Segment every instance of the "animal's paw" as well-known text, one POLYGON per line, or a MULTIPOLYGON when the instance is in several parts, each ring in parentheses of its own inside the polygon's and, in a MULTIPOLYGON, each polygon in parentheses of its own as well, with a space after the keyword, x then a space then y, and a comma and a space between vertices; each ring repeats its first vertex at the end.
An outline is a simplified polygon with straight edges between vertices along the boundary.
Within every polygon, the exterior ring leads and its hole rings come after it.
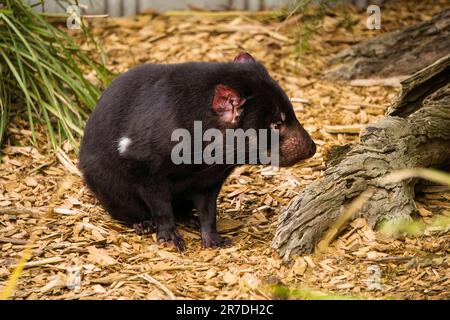
POLYGON ((202 232, 201 236, 202 238, 202 246, 205 248, 222 247, 227 246, 231 244, 231 240, 220 236, 217 232, 202 232))
POLYGON ((161 230, 157 232, 157 239, 159 243, 173 243, 180 252, 185 250, 185 243, 183 239, 175 228, 170 228, 172 229, 165 230, 161 230))
POLYGON ((137 234, 142 235, 149 234, 155 232, 155 227, 152 221, 151 220, 148 220, 133 224, 133 228, 137 234))

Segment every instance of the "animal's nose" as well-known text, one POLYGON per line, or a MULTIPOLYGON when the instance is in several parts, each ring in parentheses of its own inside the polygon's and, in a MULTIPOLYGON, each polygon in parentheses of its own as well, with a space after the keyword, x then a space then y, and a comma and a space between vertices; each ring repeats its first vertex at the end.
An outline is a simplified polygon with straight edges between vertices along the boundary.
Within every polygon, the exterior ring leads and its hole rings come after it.
POLYGON ((309 145, 310 143, 309 150, 309 157, 315 156, 314 155, 316 152, 316 145, 312 139, 311 138, 309 145))

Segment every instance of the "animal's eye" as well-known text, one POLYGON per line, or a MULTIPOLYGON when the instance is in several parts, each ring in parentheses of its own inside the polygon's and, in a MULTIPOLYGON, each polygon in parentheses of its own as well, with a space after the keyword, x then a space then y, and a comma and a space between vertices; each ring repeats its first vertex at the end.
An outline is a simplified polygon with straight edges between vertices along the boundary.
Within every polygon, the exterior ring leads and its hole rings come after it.
POLYGON ((282 121, 275 121, 277 122, 273 122, 271 125, 271 128, 277 130, 279 130, 281 127, 283 123, 282 121))
POLYGON ((286 117, 284 113, 280 113, 279 117, 275 121, 271 123, 271 128, 274 129, 279 130, 284 123, 286 117))

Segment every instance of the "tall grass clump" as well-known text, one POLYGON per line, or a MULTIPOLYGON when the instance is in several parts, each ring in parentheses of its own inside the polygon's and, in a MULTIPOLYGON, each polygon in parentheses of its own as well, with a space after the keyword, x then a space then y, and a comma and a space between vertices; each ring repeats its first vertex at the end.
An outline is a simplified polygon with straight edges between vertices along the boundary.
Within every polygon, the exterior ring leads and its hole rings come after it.
MULTIPOLYGON (((5 134, 8 123, 16 114, 27 118, 32 135, 33 144, 36 144, 36 130, 38 125, 44 125, 46 130, 51 147, 55 149, 66 139, 74 143, 82 134, 84 125, 89 112, 93 109, 100 94, 100 90, 84 77, 84 73, 94 71, 104 85, 108 83, 109 74, 103 64, 95 61, 86 54, 69 34, 52 24, 46 19, 45 15, 34 10, 35 6, 44 4, 43 0, 34 5, 29 5, 20 0, 0 0, 0 146, 5 138, 5 134)), ((87 29, 83 24, 84 35, 88 37, 90 41, 94 41, 87 29)), ((61 5, 73 3, 70 1, 59 1, 61 5)))

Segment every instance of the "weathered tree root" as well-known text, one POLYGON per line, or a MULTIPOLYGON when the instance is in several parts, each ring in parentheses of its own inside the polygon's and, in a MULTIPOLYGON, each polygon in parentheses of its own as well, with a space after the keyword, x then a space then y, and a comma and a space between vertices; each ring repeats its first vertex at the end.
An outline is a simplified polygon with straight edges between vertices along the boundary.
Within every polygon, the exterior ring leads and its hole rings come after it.
POLYGON ((331 61, 333 67, 325 72, 325 78, 337 80, 340 79, 344 80, 359 79, 364 79, 376 77, 383 78, 389 77, 410 75, 424 68, 440 58, 450 53, 450 8, 436 15, 430 20, 415 26, 385 34, 348 48, 337 54, 331 61))
POLYGON ((344 210, 345 206, 370 186, 376 191, 360 210, 359 215, 366 218, 369 224, 373 227, 380 221, 386 219, 407 219, 417 210, 414 200, 414 186, 417 180, 413 178, 394 185, 383 185, 380 180, 386 174, 399 169, 417 167, 436 167, 450 163, 450 81, 449 76, 450 54, 404 81, 402 91, 397 102, 389 108, 387 115, 375 124, 368 125, 360 134, 361 143, 350 147, 341 147, 336 157, 330 160, 328 169, 324 173, 324 178, 315 182, 303 190, 280 214, 279 223, 272 246, 287 260, 292 254, 312 251, 325 232, 336 220, 344 210))

